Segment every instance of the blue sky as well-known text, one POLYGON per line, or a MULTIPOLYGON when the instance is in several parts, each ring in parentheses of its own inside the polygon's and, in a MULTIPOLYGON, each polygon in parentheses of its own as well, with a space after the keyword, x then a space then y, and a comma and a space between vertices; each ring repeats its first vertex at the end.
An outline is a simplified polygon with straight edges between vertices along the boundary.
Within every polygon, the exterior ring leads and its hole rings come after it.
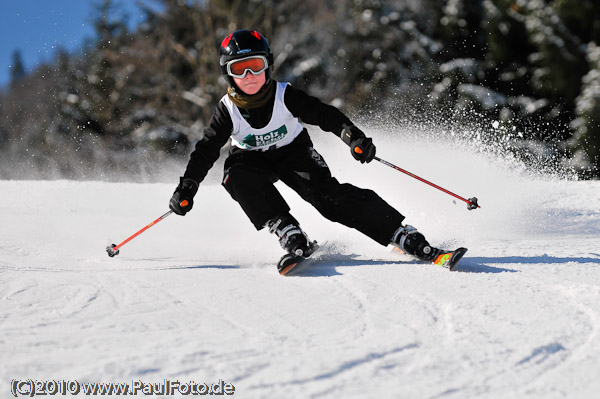
MULTIPOLYGON (((0 9, 0 87, 5 87, 10 81, 10 70, 13 60, 13 54, 14 50, 20 50, 23 62, 28 72, 32 71, 39 65, 53 60, 57 50, 60 46, 70 52, 76 52, 80 51, 85 38, 95 38, 95 32, 90 20, 94 9, 93 5, 98 4, 102 0, 3 0, 0 9)), ((129 14, 129 22, 130 28, 142 21, 144 16, 137 6, 138 0, 114 0, 123 11, 129 14)), ((146 4, 157 7, 157 2, 153 0, 141 0, 146 4)))

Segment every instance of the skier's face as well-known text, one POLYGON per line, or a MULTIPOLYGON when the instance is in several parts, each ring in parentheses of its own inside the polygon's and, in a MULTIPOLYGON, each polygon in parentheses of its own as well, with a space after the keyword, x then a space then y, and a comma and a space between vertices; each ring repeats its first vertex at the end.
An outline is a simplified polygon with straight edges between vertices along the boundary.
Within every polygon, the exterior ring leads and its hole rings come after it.
POLYGON ((259 74, 255 75, 251 73, 246 73, 245 78, 240 78, 232 77, 235 83, 242 91, 248 95, 252 95, 255 94, 262 88, 266 81, 266 77, 265 70, 259 74))

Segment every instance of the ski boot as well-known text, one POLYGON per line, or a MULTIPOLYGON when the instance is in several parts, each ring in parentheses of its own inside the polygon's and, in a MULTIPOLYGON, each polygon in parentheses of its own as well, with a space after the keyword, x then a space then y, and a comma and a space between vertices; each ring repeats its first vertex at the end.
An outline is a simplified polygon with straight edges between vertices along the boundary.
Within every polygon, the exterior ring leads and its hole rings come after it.
POLYGON ((409 225, 401 226, 393 235, 391 243, 407 254, 412 255, 423 261, 433 261, 435 257, 441 250, 435 248, 430 245, 422 234, 417 231, 417 229, 409 225))
POLYGON ((452 271, 454 267, 467 251, 467 248, 459 248, 453 251, 448 251, 437 248, 431 246, 422 234, 417 231, 413 226, 407 225, 399 228, 393 235, 391 243, 401 251, 413 256, 423 261, 430 262, 436 265, 445 267, 452 271))
POLYGON ((267 224, 270 233, 275 234, 278 238, 281 246, 287 253, 278 261, 278 270, 280 274, 285 275, 304 259, 308 258, 317 248, 316 241, 311 242, 306 235, 301 229, 297 220, 290 215, 287 214, 282 216, 271 219, 267 224))

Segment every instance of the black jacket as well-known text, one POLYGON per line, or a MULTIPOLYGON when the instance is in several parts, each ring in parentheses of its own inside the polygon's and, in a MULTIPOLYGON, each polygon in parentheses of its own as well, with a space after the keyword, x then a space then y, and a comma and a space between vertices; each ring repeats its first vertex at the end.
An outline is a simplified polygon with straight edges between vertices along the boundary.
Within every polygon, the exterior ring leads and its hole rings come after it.
MULTIPOLYGON (((220 155, 220 149, 227 143, 233 128, 232 120, 224 103, 220 101, 213 114, 209 125, 204 131, 204 137, 197 143, 188 163, 184 176, 199 182, 203 180, 220 155)), ((351 120, 335 107, 324 103, 317 98, 309 95, 305 92, 288 85, 284 97, 285 104, 289 111, 302 122, 313 125, 319 126, 322 130, 332 132, 339 137, 341 133, 343 124, 352 125, 351 120)), ((276 93, 264 106, 253 109, 240 109, 241 113, 249 124, 254 128, 261 128, 267 125, 271 118, 276 93)))

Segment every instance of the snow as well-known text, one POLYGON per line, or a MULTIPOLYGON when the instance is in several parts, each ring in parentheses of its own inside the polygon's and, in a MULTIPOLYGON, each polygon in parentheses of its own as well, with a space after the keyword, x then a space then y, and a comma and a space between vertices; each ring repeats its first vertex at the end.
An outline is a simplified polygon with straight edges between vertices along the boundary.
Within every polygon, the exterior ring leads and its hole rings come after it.
POLYGON ((501 154, 493 156, 469 146, 416 138, 402 132, 394 136, 372 132, 380 157, 465 197, 478 196, 481 209, 468 211, 465 204, 375 161, 365 166, 353 161, 344 144, 334 137, 312 131, 317 147, 339 180, 373 189, 408 217, 406 222, 419 228, 433 244, 469 247, 468 253, 454 272, 400 256, 344 227, 327 221, 294 193, 280 186, 309 237, 327 242, 306 274, 296 277, 279 277, 274 265, 282 251, 267 231, 256 232, 237 205, 219 185, 220 171, 216 167, 198 193, 193 211, 185 217, 171 215, 123 247, 119 256, 110 259, 104 250, 107 243, 118 243, 164 213, 181 170, 172 170, 172 183, 139 184, 92 181, 0 181, 0 391, 7 398, 12 379, 45 379, 99 382, 162 381, 166 379, 212 383, 221 380, 235 385, 235 398, 593 398, 600 390, 600 182, 541 176, 501 154))

